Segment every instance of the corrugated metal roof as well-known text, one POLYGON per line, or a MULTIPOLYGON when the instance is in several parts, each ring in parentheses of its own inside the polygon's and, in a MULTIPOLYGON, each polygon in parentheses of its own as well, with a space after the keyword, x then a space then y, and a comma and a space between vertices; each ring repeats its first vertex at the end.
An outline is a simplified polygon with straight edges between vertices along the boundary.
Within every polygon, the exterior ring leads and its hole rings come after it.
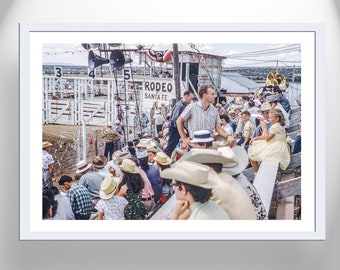
POLYGON ((261 87, 261 85, 252 80, 248 79, 248 78, 241 75, 241 74, 234 72, 236 73, 232 72, 234 73, 222 73, 222 76, 225 77, 229 78, 229 79, 234 81, 248 88, 249 89, 254 89, 260 87, 261 87))

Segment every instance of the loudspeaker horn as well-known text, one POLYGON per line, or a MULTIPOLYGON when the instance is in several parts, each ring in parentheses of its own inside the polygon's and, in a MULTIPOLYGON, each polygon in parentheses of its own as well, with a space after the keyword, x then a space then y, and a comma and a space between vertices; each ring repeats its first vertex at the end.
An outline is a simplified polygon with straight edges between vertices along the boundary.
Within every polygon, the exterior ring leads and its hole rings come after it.
POLYGON ((97 55, 91 50, 90 52, 89 50, 88 60, 88 64, 90 69, 92 70, 97 67, 104 64, 108 64, 110 61, 111 60, 102 57, 98 55, 97 55))
POLYGON ((123 51, 119 50, 114 50, 111 52, 110 59, 110 64, 113 70, 117 70, 124 66, 125 62, 125 57, 123 51))

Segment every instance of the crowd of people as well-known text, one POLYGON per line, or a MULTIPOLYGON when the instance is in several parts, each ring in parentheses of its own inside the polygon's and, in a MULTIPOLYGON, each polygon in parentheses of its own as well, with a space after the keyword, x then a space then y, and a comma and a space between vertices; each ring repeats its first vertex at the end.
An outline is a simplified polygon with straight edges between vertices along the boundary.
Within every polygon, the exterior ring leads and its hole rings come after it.
POLYGON ((91 161, 81 160, 76 165, 77 169, 74 175, 63 175, 58 179, 54 178, 53 168, 54 160, 50 152, 52 144, 46 141, 42 143, 42 169, 43 219, 74 219, 86 220, 90 219, 107 220, 141 220, 146 219, 171 197, 175 195, 177 203, 169 219, 263 219, 263 211, 259 205, 259 198, 254 198, 255 189, 249 181, 244 181, 239 177, 247 167, 252 167, 256 176, 261 160, 278 161, 282 170, 286 169, 290 161, 290 154, 298 148, 301 150, 301 132, 298 133, 298 145, 292 150, 287 142, 287 130, 289 126, 289 113, 291 108, 289 102, 278 87, 259 89, 251 96, 244 96, 238 101, 225 99, 220 103, 216 103, 215 87, 211 85, 204 85, 199 89, 197 102, 193 102, 194 92, 185 91, 182 98, 172 108, 170 113, 163 117, 161 108, 156 108, 152 122, 143 111, 141 118, 144 129, 153 124, 158 136, 145 134, 140 138, 130 138, 125 146, 121 139, 124 134, 124 129, 120 124, 121 119, 108 123, 101 136, 106 141, 103 154, 94 156, 91 161))

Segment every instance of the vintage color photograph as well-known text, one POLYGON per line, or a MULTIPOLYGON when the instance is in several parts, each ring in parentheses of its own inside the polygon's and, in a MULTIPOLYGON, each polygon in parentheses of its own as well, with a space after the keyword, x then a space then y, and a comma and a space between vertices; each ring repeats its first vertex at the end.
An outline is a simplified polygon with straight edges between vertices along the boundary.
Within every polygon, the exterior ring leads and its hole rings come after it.
MULTIPOLYGON (((96 232, 108 229, 113 223, 122 234, 113 238, 129 238, 123 234, 135 231, 132 223, 149 232, 150 224, 157 234, 149 238, 167 238, 167 232, 186 232, 189 238, 198 238, 192 224, 198 224, 197 231, 202 230, 203 224, 217 224, 216 230, 203 229, 213 234, 212 238, 229 238, 229 232, 245 232, 244 236, 249 238, 249 229, 273 233, 282 232, 281 225, 270 227, 261 224, 288 224, 283 231, 303 231, 307 227, 314 231, 315 210, 314 206, 315 171, 306 169, 302 172, 303 163, 302 130, 302 111, 313 112, 315 95, 315 37, 313 32, 203 32, 207 39, 195 32, 161 33, 157 38, 147 32, 135 32, 132 39, 127 33, 96 33, 88 40, 80 33, 73 33, 75 37, 70 37, 68 33, 32 33, 30 56, 38 56, 39 61, 28 61, 32 69, 30 76, 30 94, 42 99, 31 111, 30 119, 40 111, 41 118, 32 120, 42 127, 29 133, 41 132, 40 142, 36 136, 33 142, 42 144, 42 154, 35 149, 34 155, 42 159, 41 186, 36 182, 29 188, 35 195, 29 202, 41 204, 42 215, 37 211, 29 217, 36 228, 48 233, 51 238, 54 230, 60 231, 60 225, 67 224, 66 231, 75 229, 73 220, 81 220, 86 228, 95 231, 91 239, 102 238, 96 232), (303 183, 305 176, 313 179, 307 188, 303 183), (162 227, 152 226, 159 221, 168 225, 162 227), (63 44, 58 40, 64 35, 63 44)), ((303 127, 305 133, 310 135, 305 141, 310 146, 314 145, 314 123, 307 122, 303 127)), ((310 154, 316 150, 309 148, 310 154)), ((40 169, 34 175, 38 177, 40 169)))

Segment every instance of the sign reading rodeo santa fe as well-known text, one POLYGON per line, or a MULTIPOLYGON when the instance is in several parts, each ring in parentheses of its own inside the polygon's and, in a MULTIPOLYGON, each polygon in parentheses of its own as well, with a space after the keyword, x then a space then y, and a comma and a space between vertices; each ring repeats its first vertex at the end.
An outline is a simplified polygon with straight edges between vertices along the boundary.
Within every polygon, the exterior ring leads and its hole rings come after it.
POLYGON ((168 106, 171 102, 172 98, 176 97, 175 93, 175 89, 173 80, 165 79, 159 79, 155 80, 149 79, 143 82, 143 84, 142 107, 147 109, 147 111, 151 109, 155 101, 157 101, 159 105, 160 104, 164 103, 168 106))

